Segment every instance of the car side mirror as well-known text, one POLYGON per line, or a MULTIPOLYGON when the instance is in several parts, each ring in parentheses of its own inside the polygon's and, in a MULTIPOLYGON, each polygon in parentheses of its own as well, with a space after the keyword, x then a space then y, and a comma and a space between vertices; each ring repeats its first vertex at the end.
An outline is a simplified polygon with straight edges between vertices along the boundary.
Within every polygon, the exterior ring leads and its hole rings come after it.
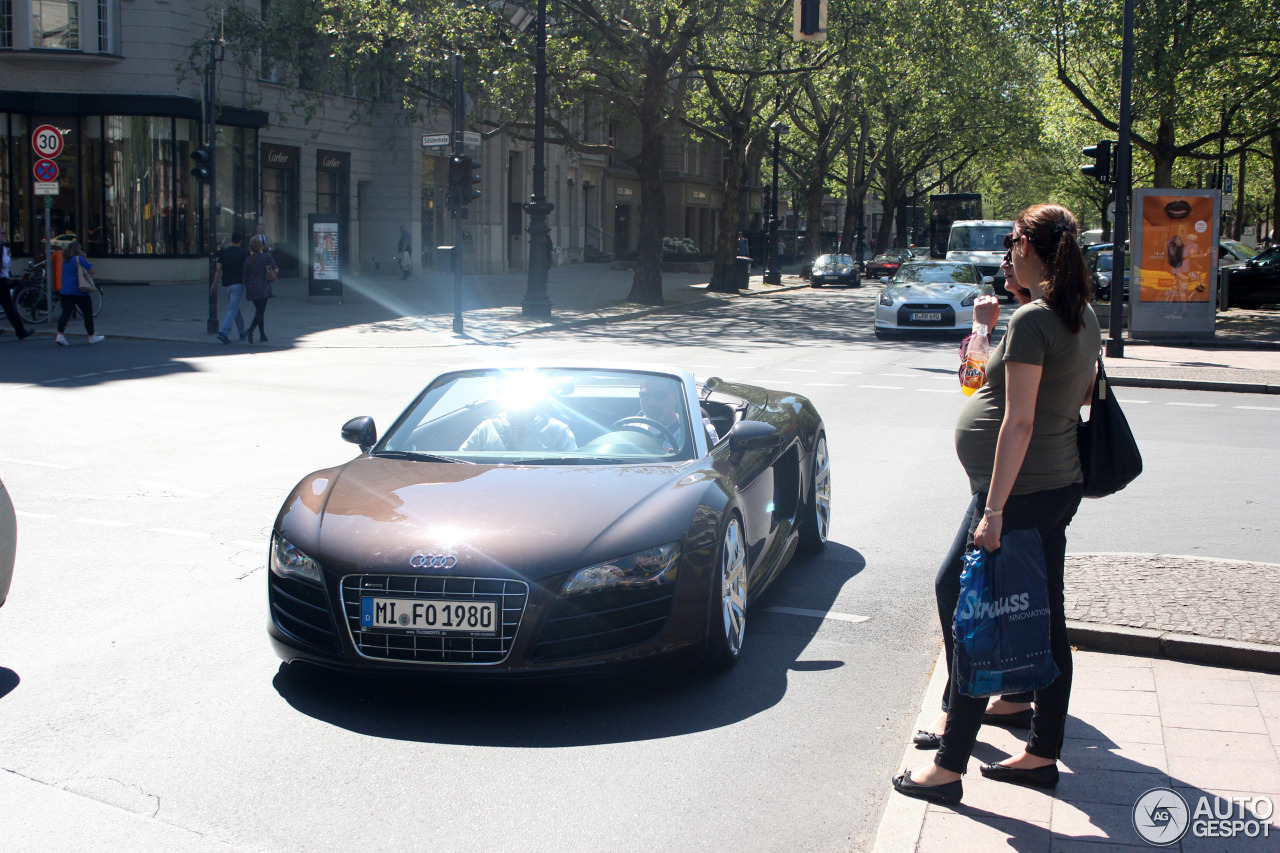
POLYGON ((731 453, 771 449, 778 447, 781 442, 781 437, 772 425, 757 421, 744 420, 739 422, 732 427, 729 437, 731 453))
POLYGON ((344 441, 359 445, 362 451, 368 452, 377 441, 377 430, 373 419, 367 415, 351 419, 342 426, 341 435, 344 441))
POLYGON ((994 276, 983 276, 981 284, 985 285, 994 284, 995 279, 994 276))

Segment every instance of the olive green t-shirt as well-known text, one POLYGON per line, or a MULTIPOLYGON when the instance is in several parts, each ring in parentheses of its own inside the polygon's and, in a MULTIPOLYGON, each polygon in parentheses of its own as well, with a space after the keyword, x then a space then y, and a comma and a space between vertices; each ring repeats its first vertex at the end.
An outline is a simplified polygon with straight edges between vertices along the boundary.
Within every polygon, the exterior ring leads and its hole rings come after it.
POLYGON ((1080 408, 1093 378, 1101 340, 1099 325, 1092 307, 1086 306, 1082 313, 1083 327, 1074 335, 1044 301, 1038 299, 1019 308, 1010 319, 1005 337, 992 350, 987 366, 987 383, 970 397, 961 411, 956 428, 956 452, 968 475, 974 492, 989 490, 998 437, 1005 410, 1006 379, 1005 362, 1015 362, 1041 365, 1043 369, 1036 400, 1033 432, 1026 455, 1010 493, 1025 494, 1063 487, 1083 481, 1076 440, 1080 408))

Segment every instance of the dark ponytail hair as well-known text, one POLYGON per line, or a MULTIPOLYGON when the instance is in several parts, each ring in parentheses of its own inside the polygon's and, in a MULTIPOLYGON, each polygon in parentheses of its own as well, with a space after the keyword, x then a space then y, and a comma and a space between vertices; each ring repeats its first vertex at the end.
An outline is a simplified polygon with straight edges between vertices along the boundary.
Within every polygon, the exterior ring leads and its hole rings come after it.
POLYGON ((1072 334, 1078 333, 1082 326, 1081 314, 1091 297, 1091 286, 1078 240, 1079 225, 1073 214, 1064 207, 1054 204, 1038 204, 1025 209, 1018 217, 1016 223, 1019 233, 1026 236, 1031 247, 1045 264, 1049 274, 1042 298, 1062 320, 1072 334))

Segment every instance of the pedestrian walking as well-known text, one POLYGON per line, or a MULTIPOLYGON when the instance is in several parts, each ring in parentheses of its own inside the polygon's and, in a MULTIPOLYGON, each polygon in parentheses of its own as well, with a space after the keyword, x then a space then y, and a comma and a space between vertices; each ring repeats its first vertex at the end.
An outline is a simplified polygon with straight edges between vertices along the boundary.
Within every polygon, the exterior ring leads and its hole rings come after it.
MULTIPOLYGON (((1029 292, 1030 301, 1016 310, 986 365, 987 382, 964 404, 956 428, 957 454, 968 475, 973 495, 961 531, 944 561, 936 585, 944 635, 950 640, 963 553, 971 547, 998 550, 1003 532, 1037 528, 1042 541, 1049 585, 1050 649, 1060 674, 1048 687, 1035 691, 1030 736, 1024 749, 1004 762, 981 766, 983 777, 1034 787, 1053 787, 1058 781, 1057 759, 1061 750, 1072 679, 1071 653, 1066 631, 1064 595, 1065 532, 1081 501, 1083 477, 1075 438, 1080 407, 1090 400, 1101 338, 1097 319, 1089 303, 1090 289, 1078 240, 1079 226, 1074 216, 1062 206, 1041 204, 1022 211, 1006 241, 1018 285, 1029 292)), ((962 779, 987 709, 987 699, 960 695, 954 679, 948 679, 946 721, 933 764, 917 772, 906 771, 893 779, 893 787, 904 795, 937 802, 958 803, 963 795, 962 779)))
POLYGON ((748 257, 749 245, 744 233, 740 232, 737 241, 737 245, 736 249, 738 257, 748 257))
POLYGON ((0 227, 0 307, 4 312, 9 322, 13 327, 18 340, 22 340, 34 333, 31 329, 27 329, 16 309, 12 297, 12 289, 13 285, 10 274, 11 254, 7 244, 7 231, 0 227))
POLYGON ((265 332, 265 314, 268 300, 273 297, 272 285, 278 273, 278 267, 271 254, 264 249, 260 238, 256 236, 250 239, 249 252, 243 268, 244 295, 253 303, 255 310, 254 317, 246 333, 247 341, 252 344, 254 329, 258 331, 259 341, 264 343, 269 340, 265 332))
POLYGON ((259 222, 256 226, 256 230, 255 234, 261 242, 264 251, 269 252, 274 252, 275 248, 274 243, 267 234, 264 222, 259 222))
POLYGON ((397 256, 398 264, 402 274, 401 280, 409 279, 412 269, 411 255, 412 247, 411 238, 406 225, 401 224, 400 227, 400 235, 397 250, 397 256))
POLYGON ((93 266, 87 259, 79 242, 73 240, 62 249, 61 282, 60 296, 61 312, 57 326, 55 343, 62 346, 68 346, 64 333, 73 312, 78 308, 83 320, 89 344, 95 344, 105 340, 104 336, 96 334, 91 296, 80 287, 82 270, 85 276, 92 272, 93 266))
POLYGON ((230 344, 230 334, 233 323, 241 341, 245 341, 247 336, 243 317, 240 310, 244 293, 243 277, 245 264, 248 254, 242 246, 243 237, 240 232, 233 232, 230 236, 230 245, 218 251, 214 276, 210 286, 210 294, 214 293, 220 280, 227 293, 229 305, 216 337, 224 344, 230 344))

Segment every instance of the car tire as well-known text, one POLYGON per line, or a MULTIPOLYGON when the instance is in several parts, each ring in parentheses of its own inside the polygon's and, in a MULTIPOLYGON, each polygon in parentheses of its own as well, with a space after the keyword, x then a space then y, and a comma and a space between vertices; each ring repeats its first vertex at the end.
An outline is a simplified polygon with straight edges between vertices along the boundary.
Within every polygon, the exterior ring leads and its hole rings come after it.
POLYGON ((707 666, 714 669, 727 669, 735 665, 740 657, 745 637, 747 593, 747 566, 745 538, 741 522, 737 514, 730 511, 716 554, 710 575, 708 627, 704 659, 707 666))
POLYGON ((818 553, 826 547, 830 528, 831 512, 831 467, 826 438, 824 433, 819 433, 814 449, 810 485, 800 529, 799 550, 808 553, 818 553))
POLYGON ((824 285, 822 282, 815 280, 811 280, 811 288, 820 288, 824 285))

